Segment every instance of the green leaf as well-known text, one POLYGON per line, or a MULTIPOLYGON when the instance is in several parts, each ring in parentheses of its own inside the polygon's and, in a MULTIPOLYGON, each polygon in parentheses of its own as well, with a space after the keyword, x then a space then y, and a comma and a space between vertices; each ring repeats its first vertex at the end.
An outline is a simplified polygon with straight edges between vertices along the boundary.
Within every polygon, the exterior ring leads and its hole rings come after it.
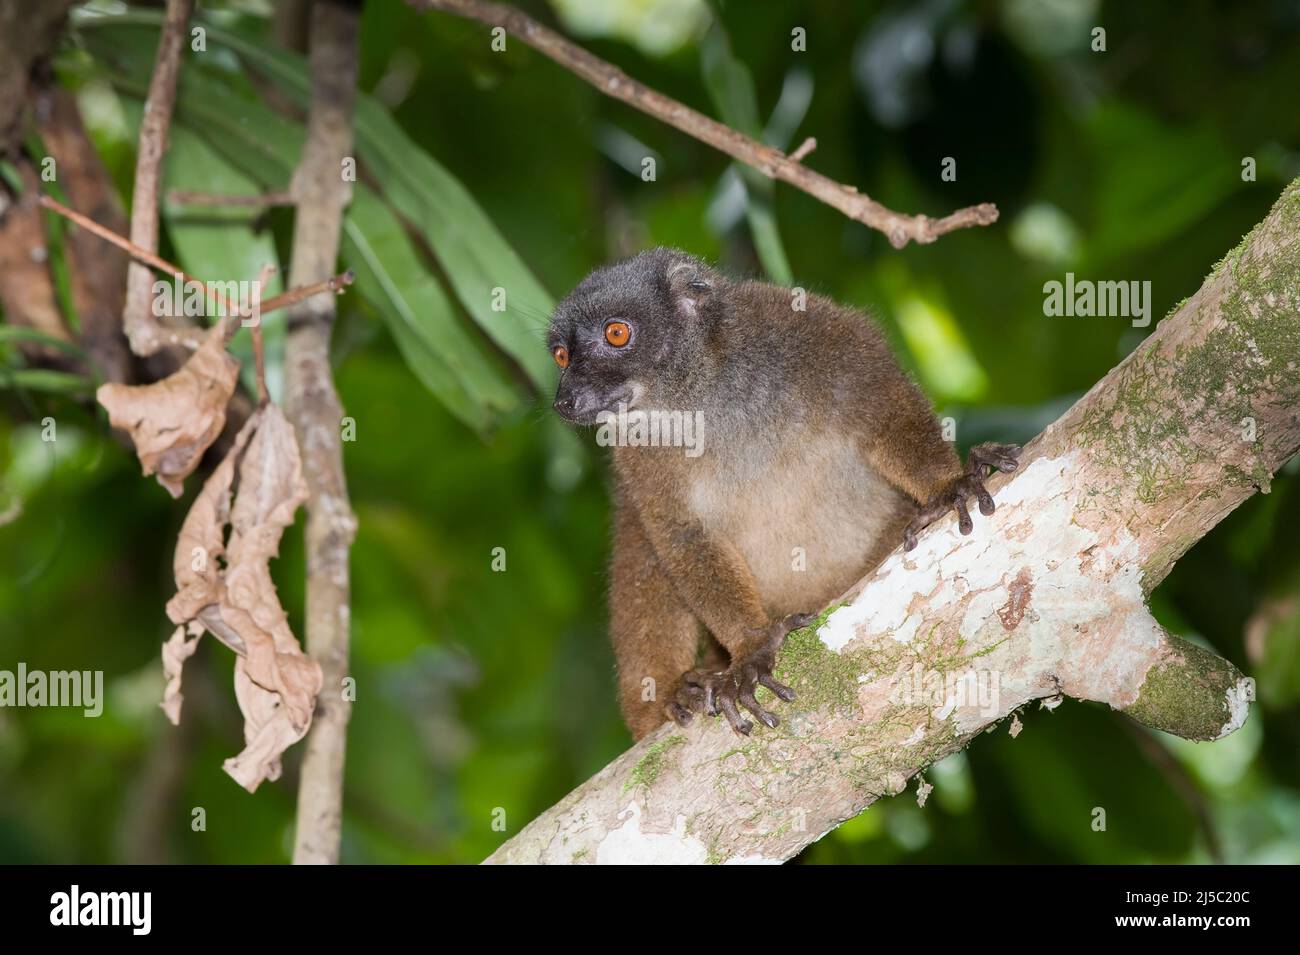
POLYGON ((735 57, 722 22, 715 16, 700 44, 700 51, 702 75, 711 97, 725 122, 744 135, 757 139, 761 137, 762 132, 756 95, 751 74, 747 66, 735 57))
POLYGON ((24 188, 21 177, 17 169, 10 161, 6 160, 0 159, 0 181, 4 182, 15 195, 22 195, 24 188))
POLYGON ((358 144, 363 157, 383 186, 383 190, 395 207, 404 210, 425 234, 449 282, 467 312, 504 352, 514 358, 539 390, 544 394, 554 390, 556 367, 545 347, 545 329, 554 301, 458 180, 412 143, 388 113, 364 97, 358 103, 358 144), (493 307, 497 288, 505 292, 504 310, 496 311, 493 307))
MULTIPOLYGON (((488 355, 486 346, 464 327, 437 279, 427 270, 398 217, 369 188, 358 184, 345 215, 341 258, 356 273, 355 291, 374 305, 383 318, 409 367, 422 383, 462 421, 481 432, 501 414, 515 412, 521 405, 521 397, 508 372, 488 355)), ((200 178, 192 188, 243 193, 285 188, 305 138, 301 127, 285 121, 237 87, 229 75, 195 67, 182 73, 175 128, 233 174, 225 186, 200 178)), ((109 78, 127 93, 141 95, 139 82, 115 74, 109 78)))
MULTIPOLYGON (((515 412, 522 400, 506 369, 491 359, 482 343, 464 327, 437 279, 428 271, 397 216, 367 186, 357 185, 344 221, 342 259, 357 275, 356 290, 379 310, 411 370, 460 420, 481 431, 501 413, 515 412)), ((284 120, 239 86, 240 77, 195 65, 182 72, 177 107, 177 125, 195 131, 234 168, 258 184, 252 188, 285 189, 305 139, 301 126, 284 120)), ((515 336, 509 349, 535 351, 551 377, 553 365, 541 343, 529 336, 515 336)), ((144 78, 110 74, 110 80, 126 92, 142 95, 144 78)), ((490 291, 483 294, 499 343, 512 315, 490 311, 490 291)), ((97 25, 157 21, 152 15, 136 14, 93 21, 97 25)), ((87 32, 87 45, 103 44, 112 30, 102 29, 87 32)), ((210 31, 210 40, 244 42, 219 31, 210 31)), ((262 51, 272 67, 280 61, 274 51, 262 51)), ((296 58, 286 70, 295 77, 302 67, 296 58)), ((450 277, 465 280, 444 257, 450 277)))
POLYGON ((32 368, 4 369, 0 367, 0 389, 9 389, 21 391, 36 391, 72 395, 79 395, 90 391, 93 386, 92 380, 82 375, 48 369, 32 368))
POLYGON ((491 423, 491 412, 512 411, 519 405, 519 396, 482 352, 479 345, 459 324, 451 303, 439 284, 423 270, 415 250, 397 217, 370 191, 360 187, 356 191, 344 223, 344 253, 355 272, 357 290, 379 308, 406 361, 422 382, 462 420, 480 431, 491 423))
POLYGON ((54 337, 36 330, 20 326, 0 324, 0 343, 13 342, 27 342, 43 345, 61 350, 69 354, 79 357, 84 357, 85 353, 81 347, 72 342, 54 337))
MULTIPOLYGON (((182 268, 198 280, 216 282, 257 280, 262 266, 270 264, 278 270, 261 291, 263 299, 277 295, 283 287, 279 274, 280 264, 272 234, 253 227, 258 213, 250 208, 222 207, 188 207, 164 201, 161 211, 182 268)), ((164 191, 173 189, 228 194, 258 194, 262 185, 233 166, 209 145, 205 139, 184 126, 173 127, 164 167, 164 191)), ((285 335, 284 311, 266 315, 262 321, 268 388, 274 401, 281 400, 285 335)), ((231 349, 241 361, 243 376, 254 394, 256 386, 251 337, 243 328, 231 343, 231 349)))
MULTIPOLYGON (((701 68, 706 87, 724 123, 754 139, 761 139, 762 133, 754 84, 748 68, 734 56, 722 22, 716 16, 701 43, 701 68)), ((746 213, 756 251, 770 280, 787 286, 793 282, 793 276, 778 228, 773 207, 774 185, 772 181, 747 165, 736 163, 735 167, 746 193, 746 213)))
POLYGON ((1094 108, 1087 122, 1095 148, 1096 195, 1094 234, 1087 240, 1087 255, 1096 262, 1111 260, 1170 238, 1193 224, 1242 185, 1237 160, 1228 155, 1216 132, 1204 125, 1185 128, 1165 127, 1154 117, 1135 107, 1113 101, 1094 108), (1136 155, 1132 146, 1141 143, 1141 156, 1136 155))
MULTIPOLYGON (((355 113, 356 143, 359 155, 373 173, 385 197, 425 236, 452 288, 468 314, 504 352, 514 359, 540 391, 547 393, 554 388, 556 368, 544 346, 544 329, 554 301, 460 181, 414 143, 381 105, 364 94, 358 94, 355 113), (497 312, 499 290, 505 294, 504 308, 497 312)), ((209 42, 224 46, 252 62, 304 106, 309 101, 310 80, 303 58, 206 23, 209 42)), ((124 15, 78 19, 79 25, 97 27, 109 23, 160 24, 160 15, 136 12, 124 15)))

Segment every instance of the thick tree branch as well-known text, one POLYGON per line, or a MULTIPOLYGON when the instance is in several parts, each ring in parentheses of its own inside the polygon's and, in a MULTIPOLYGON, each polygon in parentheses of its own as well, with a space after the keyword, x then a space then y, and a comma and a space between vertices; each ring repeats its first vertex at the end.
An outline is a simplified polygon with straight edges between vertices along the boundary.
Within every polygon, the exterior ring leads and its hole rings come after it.
MULTIPOLYGON (((335 312, 333 298, 322 295, 291 308, 286 353, 286 406, 297 433, 308 487, 306 541, 306 647, 322 667, 323 681, 300 776, 294 863, 337 863, 341 826, 345 744, 350 705, 343 683, 348 673, 350 595, 348 556, 356 525, 349 503, 343 466, 341 436, 342 408, 332 380, 329 345, 335 312)), ((320 0, 313 5, 310 33, 311 98, 306 139, 291 191, 297 202, 290 279, 296 285, 326 280, 333 271, 338 252, 343 211, 351 195, 342 171, 353 144, 353 113, 357 67, 357 13, 353 4, 320 0)))
POLYGON ((620 100, 664 122, 772 178, 793 185, 853 219, 883 233, 895 248, 903 248, 909 241, 928 243, 951 231, 996 222, 999 210, 989 202, 961 209, 937 220, 923 215, 911 216, 894 212, 851 186, 838 183, 804 166, 800 160, 811 152, 810 139, 789 156, 774 148, 754 140, 629 77, 624 72, 509 5, 478 0, 406 0, 420 11, 433 9, 461 16, 503 29, 587 81, 604 94, 620 100))
POLYGON ((962 538, 951 519, 929 528, 912 552, 896 551, 817 626, 790 636, 777 677, 798 691, 777 729, 738 739, 720 719, 699 720, 686 731, 666 726, 639 743, 497 850, 490 862, 772 862, 784 860, 886 794, 900 793, 911 778, 1036 698, 1054 704, 1062 695, 1105 703, 1154 728, 1194 740, 1216 740, 1245 721, 1254 685, 1218 655, 1162 630, 1144 600, 1184 552, 1254 491, 1267 491, 1271 476, 1300 446, 1300 182, 1289 186, 1271 212, 1144 343, 1024 450, 1020 472, 992 483, 998 511, 962 538))

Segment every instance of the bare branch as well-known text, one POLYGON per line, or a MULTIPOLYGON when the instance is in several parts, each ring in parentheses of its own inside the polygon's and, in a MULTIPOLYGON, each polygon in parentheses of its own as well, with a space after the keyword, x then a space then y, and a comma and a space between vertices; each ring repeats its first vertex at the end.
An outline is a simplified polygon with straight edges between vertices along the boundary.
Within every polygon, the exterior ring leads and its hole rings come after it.
POLYGON ((1147 610, 1145 599, 1181 554, 1255 491, 1267 491, 1273 473, 1300 450, 1300 186, 1291 183, 1271 212, 1147 340, 1023 450, 1019 472, 989 482, 998 507, 968 538, 958 535, 951 517, 927 529, 912 552, 896 551, 812 628, 790 636, 776 677, 798 692, 777 729, 738 739, 721 719, 701 719, 684 731, 668 725, 647 737, 504 844, 490 862, 776 862, 791 856, 883 795, 901 793, 911 778, 1036 699, 1052 707, 1064 696, 1102 702, 1153 728, 1198 741, 1221 738, 1245 723, 1254 684, 1219 655, 1164 631, 1147 610))
POLYGON ((290 308, 315 296, 329 292, 337 294, 354 281, 354 272, 349 269, 315 283, 296 287, 264 301, 260 307, 261 313, 266 314, 281 309, 290 308))
POLYGON ((894 212, 851 186, 836 182, 803 166, 800 161, 808 150, 796 158, 746 136, 633 79, 624 72, 509 5, 478 0, 406 0, 411 6, 423 10, 435 9, 501 28, 576 74, 604 94, 620 100, 664 122, 773 178, 794 186, 853 219, 883 233, 894 248, 902 248, 910 241, 926 244, 947 233, 972 226, 989 225, 998 219, 998 209, 991 202, 961 209, 937 220, 923 215, 912 216, 894 212))
MULTIPOLYGON (((132 245, 151 253, 157 251, 159 231, 158 212, 163 158, 167 149, 170 125, 175 103, 181 56, 186 37, 186 28, 193 9, 193 0, 168 0, 165 19, 141 121, 132 201, 130 238, 132 245)), ((194 349, 202 333, 163 328, 152 313, 152 284, 149 272, 143 265, 132 262, 128 269, 126 302, 123 317, 123 326, 133 351, 142 356, 151 355, 170 345, 185 345, 194 349)))
MULTIPOLYGON (((323 296, 304 302, 290 310, 286 359, 286 406, 298 435, 308 487, 306 541, 306 641, 308 652, 322 666, 323 682, 301 769, 294 854, 294 863, 337 863, 340 844, 346 731, 351 706, 343 684, 348 672, 350 597, 348 553, 357 526, 349 504, 342 459, 341 426, 343 412, 331 375, 329 345, 335 312, 332 300, 323 296)), ((312 283, 330 275, 337 259, 343 211, 350 198, 350 185, 343 177, 343 165, 353 146, 353 114, 357 67, 357 11, 351 4, 318 0, 312 7, 310 34, 311 97, 306 139, 291 191, 297 200, 290 278, 295 283, 312 283)))
POLYGON ((813 137, 808 137, 788 156, 792 162, 801 162, 817 148, 817 140, 813 137))
MULTIPOLYGON (((214 285, 192 277, 175 265, 140 247, 89 218, 42 193, 37 200, 39 204, 125 251, 134 259, 170 277, 179 277, 183 283, 192 283, 202 288, 207 296, 215 300, 223 310, 223 339, 228 343, 238 329, 240 320, 250 317, 252 313, 251 307, 232 302, 214 285)), ((330 292, 337 293, 354 281, 354 273, 349 269, 319 282, 297 287, 261 302, 258 308, 259 314, 268 314, 277 310, 293 306, 313 296, 330 292)), ((203 341, 207 333, 201 328, 189 326, 175 329, 175 333, 188 348, 197 348, 203 341)))

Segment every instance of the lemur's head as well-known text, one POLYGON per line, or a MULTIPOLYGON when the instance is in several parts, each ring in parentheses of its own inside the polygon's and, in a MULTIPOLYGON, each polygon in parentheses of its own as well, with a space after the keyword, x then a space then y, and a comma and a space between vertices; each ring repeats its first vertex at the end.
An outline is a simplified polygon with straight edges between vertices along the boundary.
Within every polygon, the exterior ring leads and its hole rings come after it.
POLYGON ((553 407, 565 418, 580 425, 595 425, 603 412, 617 412, 622 404, 628 411, 669 406, 683 395, 693 370, 697 370, 711 324, 723 316, 725 279, 705 263, 679 250, 659 247, 590 273, 554 310, 547 343, 562 374, 553 407))

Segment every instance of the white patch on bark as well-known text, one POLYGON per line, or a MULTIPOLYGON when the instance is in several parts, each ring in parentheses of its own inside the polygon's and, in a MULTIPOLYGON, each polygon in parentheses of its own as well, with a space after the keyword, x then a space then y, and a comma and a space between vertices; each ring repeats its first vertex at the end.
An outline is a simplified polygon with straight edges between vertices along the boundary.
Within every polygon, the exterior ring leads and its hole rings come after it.
MULTIPOLYGON (((977 517, 972 535, 960 536, 954 521, 923 537, 914 551, 893 553, 878 570, 869 586, 851 603, 831 613, 817 634, 827 648, 839 654, 856 641, 871 645, 889 639, 909 644, 921 629, 928 614, 964 601, 957 633, 973 647, 988 650, 978 666, 1001 677, 994 707, 1002 716, 1032 698, 1063 685, 1069 693, 1122 707, 1131 703, 1164 644, 1162 632, 1145 607, 1137 539, 1123 526, 1096 530, 1080 519, 1088 504, 1077 476, 1083 460, 1076 451, 1057 457, 1036 459, 997 492, 995 515, 977 517), (1014 610, 1009 601, 1019 574, 1020 588, 1014 610), (1014 630, 1015 640, 1002 642, 1014 630)), ((972 701, 949 699, 934 716, 953 719, 960 733, 986 726, 992 715, 988 706, 972 706, 972 701)))
POLYGON ((642 808, 634 800, 618 816, 626 822, 605 835, 596 849, 596 863, 602 865, 637 864, 705 864, 708 860, 708 848, 698 839, 685 832, 686 816, 680 813, 675 819, 672 831, 665 833, 644 832, 641 827, 642 808))
POLYGON ((1222 738, 1235 731, 1243 725, 1249 713, 1249 705, 1254 696, 1253 687, 1253 681, 1248 677, 1243 677, 1226 691, 1226 700, 1229 713, 1229 717, 1216 738, 1222 738))
MULTIPOLYGON (((1068 496, 1073 454, 1051 459, 1038 459, 997 492, 997 511, 990 517, 981 516, 972 536, 960 536, 954 523, 940 532, 925 535, 912 552, 895 551, 878 570, 872 584, 855 601, 830 614, 817 635, 832 652, 839 652, 860 634, 887 635, 898 642, 909 643, 916 634, 921 622, 919 615, 908 613, 913 598, 920 595, 941 605, 973 591, 990 591, 989 600, 1001 598, 992 606, 978 608, 983 622, 1005 598, 1000 587, 1007 563, 1005 559, 987 560, 989 550, 996 545, 998 554, 1004 554, 1011 530, 1020 536, 1027 522, 1031 539, 1011 542, 1015 550, 1033 554, 1036 545, 1040 555, 1055 546, 1063 525, 1068 527, 1073 505, 1068 496), (1053 513, 1044 513, 1043 504, 1051 504, 1053 513), (939 566, 939 581, 935 581, 935 566, 939 566)), ((970 624, 963 622, 963 636, 968 635, 970 624)))

